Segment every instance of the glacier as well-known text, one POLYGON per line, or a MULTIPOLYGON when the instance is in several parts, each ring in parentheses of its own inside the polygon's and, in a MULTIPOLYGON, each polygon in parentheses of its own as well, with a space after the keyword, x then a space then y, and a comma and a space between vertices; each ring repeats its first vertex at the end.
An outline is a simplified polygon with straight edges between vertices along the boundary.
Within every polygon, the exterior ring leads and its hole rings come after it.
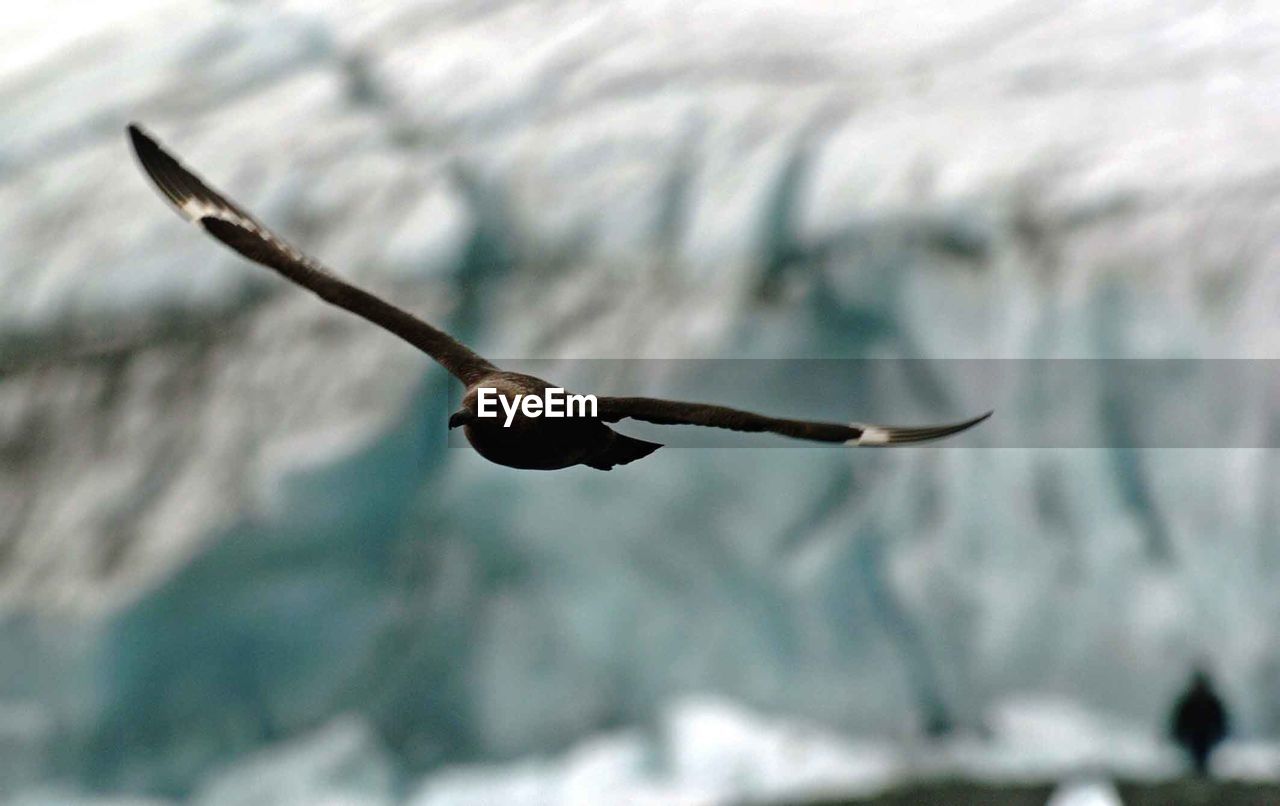
POLYGON ((1050 407, 1125 445, 1139 413, 1110 409, 1104 384, 1046 398, 1030 359, 1234 359, 1270 364, 1280 343, 1275 73, 1280 14, 1267 5, 1143 0, 1119 8, 1039 2, 817 3, 223 3, 135 0, 99 7, 58 0, 17 10, 0 33, 0 795, 247 802, 272 768, 311 770, 280 802, 463 802, 507 785, 550 803, 593 775, 651 798, 769 795, 777 780, 731 778, 769 753, 772 718, 812 726, 823 738, 801 768, 855 789, 934 769, 998 767, 1006 708, 1029 694, 1048 704, 1029 730, 1044 772, 1104 766, 1069 742, 1082 711, 1115 724, 1129 773, 1170 774, 1158 737, 1166 707, 1193 663, 1209 657, 1242 731, 1239 770, 1280 777, 1268 739, 1280 730, 1279 566, 1275 382, 1231 423, 1244 448, 1016 448, 1050 407), (797 396, 782 359, 1012 359, 998 401, 948 375, 904 378, 824 411, 867 420, 997 409, 1002 439, 974 431, 962 449, 850 452, 798 447, 672 448, 621 472, 512 473, 445 441, 450 381, 412 349, 219 250, 165 211, 132 165, 122 127, 136 118, 279 230, 348 276, 385 292, 495 358, 544 360, 609 392, 678 390, 759 410, 790 410, 797 396), (724 778, 699 723, 690 699, 711 692, 733 726, 724 778), (695 368, 751 359, 748 381, 695 368), (654 747, 695 755, 673 768, 654 747))

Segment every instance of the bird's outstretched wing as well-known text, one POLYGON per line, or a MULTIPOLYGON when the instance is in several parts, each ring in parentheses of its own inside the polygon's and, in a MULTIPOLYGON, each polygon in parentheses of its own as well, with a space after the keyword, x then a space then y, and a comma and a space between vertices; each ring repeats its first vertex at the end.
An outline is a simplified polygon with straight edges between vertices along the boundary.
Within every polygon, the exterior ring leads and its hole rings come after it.
POLYGON ((597 401, 597 411, 601 421, 612 422, 628 418, 659 424, 686 424, 750 432, 770 432, 797 439, 868 446, 908 444, 930 441, 958 433, 974 426, 990 417, 992 411, 965 421, 945 425, 918 427, 889 427, 857 423, 843 424, 775 418, 716 405, 636 397, 600 397, 597 401))
POLYGON ((326 301, 352 312, 399 336, 428 354, 464 383, 469 384, 496 370, 493 365, 447 334, 406 311, 339 278, 317 261, 304 254, 265 227, 245 210, 208 185, 171 155, 137 125, 129 125, 128 130, 138 161, 156 186, 184 217, 198 224, 209 234, 248 259, 273 269, 290 280, 312 291, 326 301))

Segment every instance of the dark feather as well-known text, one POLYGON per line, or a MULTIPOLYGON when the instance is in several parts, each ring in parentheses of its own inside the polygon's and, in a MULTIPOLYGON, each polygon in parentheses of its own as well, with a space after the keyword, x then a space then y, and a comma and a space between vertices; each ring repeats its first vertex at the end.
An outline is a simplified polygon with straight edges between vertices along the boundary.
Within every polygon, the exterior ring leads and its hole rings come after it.
POLYGON ((711 427, 747 432, 768 432, 802 440, 860 445, 894 445, 929 441, 954 434, 972 427, 988 418, 992 411, 966 421, 943 425, 920 427, 888 427, 856 423, 846 424, 776 418, 716 405, 634 397, 602 397, 598 399, 599 417, 608 423, 628 418, 664 425, 683 424, 711 427))
POLYGON ((406 311, 341 279, 326 268, 266 228, 245 210, 211 187, 167 152, 138 126, 130 124, 128 131, 140 164, 164 196, 187 218, 198 223, 213 237, 248 259, 273 269, 290 280, 312 291, 325 300, 360 316, 399 336, 428 354, 467 385, 497 370, 493 365, 447 334, 406 311))

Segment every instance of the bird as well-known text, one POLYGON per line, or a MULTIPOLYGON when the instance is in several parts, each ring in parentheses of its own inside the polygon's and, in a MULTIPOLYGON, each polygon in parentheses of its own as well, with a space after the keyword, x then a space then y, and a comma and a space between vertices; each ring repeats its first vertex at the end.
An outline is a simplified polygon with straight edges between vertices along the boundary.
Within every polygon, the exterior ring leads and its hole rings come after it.
POLYGON ((1215 690, 1208 672, 1203 668, 1196 668, 1193 673, 1190 682, 1173 706, 1170 723, 1170 734, 1174 741, 1183 747, 1197 775, 1204 776, 1208 774, 1210 759, 1215 749, 1227 736, 1230 730, 1230 720, 1225 704, 1215 690))
POLYGON ((482 457, 497 464, 519 469, 556 470, 580 465, 606 471, 653 454, 662 444, 626 436, 610 426, 626 418, 662 425, 692 425, 746 432, 767 432, 795 439, 855 446, 894 446, 935 440, 965 431, 990 417, 992 412, 949 424, 919 427, 892 427, 858 423, 834 423, 772 417, 718 405, 642 397, 592 396, 595 406, 571 417, 538 416, 523 404, 508 418, 484 416, 482 394, 487 390, 499 399, 520 401, 531 396, 545 399, 550 390, 561 390, 539 377, 503 370, 445 332, 387 300, 349 282, 266 227, 249 212, 187 168, 156 139, 134 122, 126 130, 139 166, 180 215, 241 256, 273 270, 327 302, 355 314, 405 340, 429 356, 465 386, 461 406, 448 420, 449 431, 461 427, 468 442, 482 457))

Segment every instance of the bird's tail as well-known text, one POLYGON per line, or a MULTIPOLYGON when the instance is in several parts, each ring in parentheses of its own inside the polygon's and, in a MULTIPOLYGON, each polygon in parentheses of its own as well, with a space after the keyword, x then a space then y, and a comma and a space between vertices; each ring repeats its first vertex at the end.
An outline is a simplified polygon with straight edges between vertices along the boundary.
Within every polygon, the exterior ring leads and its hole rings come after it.
POLYGON ((608 449, 586 464, 593 468, 606 471, 617 465, 623 465, 644 457, 659 449, 663 445, 630 437, 614 432, 614 437, 608 449))

